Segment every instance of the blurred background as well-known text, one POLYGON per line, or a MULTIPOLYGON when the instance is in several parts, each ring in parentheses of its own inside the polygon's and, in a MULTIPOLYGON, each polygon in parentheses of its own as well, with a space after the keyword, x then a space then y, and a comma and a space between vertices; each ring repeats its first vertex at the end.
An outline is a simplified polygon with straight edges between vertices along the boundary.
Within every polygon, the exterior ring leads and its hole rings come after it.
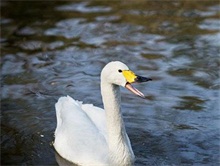
POLYGON ((54 131, 56 127, 56 118, 54 105, 60 96, 69 95, 77 99, 103 108, 100 92, 100 73, 103 66, 110 61, 119 60, 125 63, 137 74, 153 78, 152 82, 135 86, 147 95, 147 100, 140 99, 122 88, 122 109, 127 130, 136 158, 136 166, 155 165, 188 166, 192 165, 205 166, 216 166, 220 164, 220 115, 219 94, 220 82, 219 78, 220 52, 220 5, 218 0, 193 0, 171 1, 129 0, 109 1, 93 0, 76 1, 1 1, 1 103, 1 165, 58 165, 55 157, 55 153, 52 143, 54 139, 54 131))

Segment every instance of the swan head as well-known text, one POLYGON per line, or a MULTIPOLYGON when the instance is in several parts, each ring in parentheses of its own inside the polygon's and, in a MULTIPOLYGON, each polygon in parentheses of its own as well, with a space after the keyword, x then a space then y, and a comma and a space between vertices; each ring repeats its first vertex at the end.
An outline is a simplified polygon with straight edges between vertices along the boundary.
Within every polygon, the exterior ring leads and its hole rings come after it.
POLYGON ((101 73, 101 80, 106 83, 113 84, 127 88, 129 90, 135 94, 143 98, 145 98, 144 94, 135 88, 130 84, 134 83, 138 83, 145 82, 152 80, 151 78, 144 77, 137 75, 128 68, 128 66, 123 63, 119 61, 111 61, 113 62, 109 62, 103 69, 101 73))

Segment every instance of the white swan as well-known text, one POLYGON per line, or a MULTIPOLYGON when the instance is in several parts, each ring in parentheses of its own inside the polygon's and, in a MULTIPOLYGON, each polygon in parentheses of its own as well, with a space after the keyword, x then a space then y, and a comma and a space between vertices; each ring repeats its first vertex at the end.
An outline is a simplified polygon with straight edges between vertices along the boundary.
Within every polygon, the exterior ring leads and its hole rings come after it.
POLYGON ((57 126, 55 132, 55 137, 54 146, 59 155, 68 160, 76 164, 86 166, 125 166, 132 165, 134 161, 134 156, 129 139, 126 132, 120 108, 120 91, 119 86, 125 87, 137 95, 144 98, 145 96, 130 84, 134 82, 145 82, 152 79, 135 75, 126 65, 119 61, 115 61, 107 64, 103 69, 101 73, 101 93, 104 106, 104 110, 89 104, 82 104, 82 102, 77 101, 68 96, 66 97, 61 97, 56 104, 57 126))

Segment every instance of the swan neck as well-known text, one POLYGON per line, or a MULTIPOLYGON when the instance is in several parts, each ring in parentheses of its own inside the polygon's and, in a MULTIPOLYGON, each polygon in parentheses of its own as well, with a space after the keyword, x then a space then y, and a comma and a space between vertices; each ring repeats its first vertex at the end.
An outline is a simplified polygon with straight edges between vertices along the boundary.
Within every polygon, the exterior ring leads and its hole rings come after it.
POLYGON ((110 157, 113 163, 113 164, 118 165, 119 162, 120 164, 121 165, 130 165, 132 161, 131 160, 133 153, 132 148, 131 150, 129 139, 128 139, 124 124, 120 107, 121 100, 120 91, 120 87, 116 85, 111 84, 101 83, 101 88, 102 96, 104 107, 106 114, 107 128, 108 140, 107 140, 109 147, 110 157))
POLYGON ((107 122, 108 132, 110 132, 109 135, 114 134, 112 135, 117 135, 119 136, 125 132, 124 129, 125 131, 124 123, 122 117, 120 106, 121 101, 120 90, 119 86, 111 84, 105 85, 102 84, 102 96, 103 100, 104 108, 106 112, 107 122))

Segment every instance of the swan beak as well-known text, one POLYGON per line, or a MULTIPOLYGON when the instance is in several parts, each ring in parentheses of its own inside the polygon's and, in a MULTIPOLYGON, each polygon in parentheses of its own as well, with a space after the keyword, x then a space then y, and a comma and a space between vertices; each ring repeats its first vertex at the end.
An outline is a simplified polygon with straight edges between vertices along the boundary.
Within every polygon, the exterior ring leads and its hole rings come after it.
POLYGON ((122 72, 127 81, 126 85, 125 86, 125 87, 136 95, 140 96, 138 97, 146 98, 144 94, 130 84, 133 83, 140 83, 149 81, 153 80, 150 78, 144 77, 137 75, 133 72, 129 70, 126 70, 122 71, 122 72))

